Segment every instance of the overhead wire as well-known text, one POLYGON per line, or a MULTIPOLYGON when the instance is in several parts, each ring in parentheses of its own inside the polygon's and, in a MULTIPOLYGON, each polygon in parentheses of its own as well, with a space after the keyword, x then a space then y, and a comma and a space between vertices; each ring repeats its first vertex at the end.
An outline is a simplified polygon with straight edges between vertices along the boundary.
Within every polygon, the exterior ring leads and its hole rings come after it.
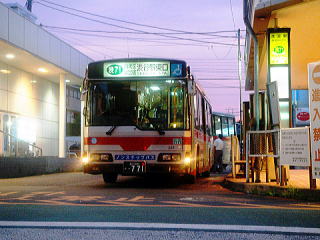
MULTIPOLYGON (((59 29, 76 31, 83 32, 105 33, 110 34, 137 34, 142 35, 140 34, 149 35, 165 34, 168 35, 189 35, 206 34, 210 34, 210 36, 220 38, 237 38, 236 36, 224 35, 215 34, 218 33, 225 32, 225 31, 205 32, 193 32, 183 33, 177 32, 179 33, 169 32, 142 32, 122 31, 114 31, 96 30, 86 29, 72 28, 56 26, 53 26, 41 24, 41 26, 46 28, 53 29, 59 29)), ((210 38, 201 38, 204 39, 212 39, 210 38)), ((232 33, 234 32, 233 30, 232 33)))
MULTIPOLYGON (((113 48, 106 47, 105 45, 92 45, 83 41, 79 41, 78 37, 77 39, 72 38, 75 42, 74 41, 73 45, 86 46, 86 48, 88 48, 89 51, 97 53, 103 56, 107 56, 111 58, 114 56, 106 54, 102 52, 96 51, 98 50, 92 50, 94 49, 87 47, 89 46, 96 46, 103 47, 104 49, 116 52, 128 53, 128 51, 115 49, 113 48), (85 45, 79 45, 79 42, 81 42, 85 45)), ((151 57, 156 57, 158 56, 147 54, 135 52, 129 52, 130 54, 134 54, 142 56, 151 57)), ((64 40, 68 42, 69 39, 62 37, 63 39, 64 40)))
POLYGON ((229 0, 231 13, 233 23, 234 29, 235 32, 236 30, 235 21, 233 9, 232 2, 232 0, 229 0))
MULTIPOLYGON (((64 8, 74 11, 89 15, 91 16, 98 17, 110 20, 138 26, 143 27, 154 28, 154 29, 170 31, 185 34, 195 34, 206 35, 210 35, 210 33, 196 33, 188 31, 181 30, 169 28, 167 28, 155 26, 144 24, 134 22, 120 19, 113 18, 85 11, 59 4, 51 1, 45 0, 38 0, 37 2, 41 1, 50 4, 64 8)), ((219 31, 222 32, 235 32, 233 31, 219 31)), ((246 30, 241 30, 244 31, 246 30)))
POLYGON ((79 35, 83 36, 94 37, 105 38, 116 39, 125 40, 123 41, 130 40, 140 42, 145 42, 160 43, 173 46, 193 46, 202 47, 206 47, 205 45, 201 44, 182 43, 163 42, 158 40, 153 40, 137 38, 128 38, 122 37, 110 36, 95 34, 86 34, 82 33, 65 31, 57 30, 53 30, 53 32, 57 32, 71 34, 79 35))
MULTIPOLYGON (((118 25, 90 18, 83 16, 67 11, 49 6, 39 2, 38 3, 46 7, 71 15, 85 19, 91 21, 98 23, 107 25, 118 28, 129 30, 129 32, 93 30, 78 29, 64 28, 64 29, 60 27, 61 30, 69 30, 74 32, 76 31, 80 32, 84 32, 112 34, 132 34, 155 35, 164 37, 168 40, 177 40, 198 42, 199 44, 195 44, 179 43, 178 45, 200 46, 202 47, 206 46, 202 44, 214 44, 224 46, 230 46, 228 53, 223 57, 225 58, 230 54, 232 47, 238 46, 237 44, 233 44, 224 42, 206 41, 202 40, 209 40, 203 38, 199 39, 179 37, 175 37, 174 35, 204 35, 212 37, 227 38, 235 39, 237 37, 224 35, 219 35, 216 33, 233 33, 236 31, 227 31, 205 32, 191 32, 174 29, 167 28, 163 28, 154 26, 116 19, 111 18, 71 8, 58 4, 45 0, 41 0, 41 1, 58 6, 63 7, 70 10, 76 11, 93 16, 107 19, 124 23, 131 24, 142 27, 147 27, 156 29, 160 30, 171 31, 173 32, 150 32, 123 26, 118 25)), ((200 78, 197 80, 204 81, 234 81, 239 79, 227 78, 200 78)), ((239 89, 238 87, 222 85, 216 85, 205 88, 217 88, 217 89, 221 88, 228 89, 239 89)), ((208 63, 212 61, 218 61, 213 63, 214 64, 220 63, 226 65, 232 64, 232 62, 227 62, 223 63, 222 59, 206 59, 203 61, 208 61, 208 63)), ((151 42, 157 39, 132 38, 129 40, 138 41, 149 41, 151 42)), ((110 37, 112 36, 98 35, 91 35, 91 37, 110 37)), ((235 23, 233 13, 231 0, 230 1, 232 14, 234 27, 235 27, 235 23)), ((59 28, 54 26, 48 26, 44 25, 45 28, 59 28)), ((173 43, 168 42, 157 42, 169 45, 173 43)), ((227 69, 231 72, 233 70, 227 69)), ((198 61, 193 59, 191 60, 198 61)), ((90 37, 89 35, 86 36, 90 37)))
MULTIPOLYGON (((133 31, 144 33, 146 33, 146 31, 144 31, 132 28, 122 26, 98 20, 99 19, 94 19, 84 16, 80 15, 67 11, 60 9, 55 7, 49 6, 39 1, 36 2, 36 3, 51 9, 58 11, 74 16, 85 19, 91 21, 107 25, 115 27, 133 31)), ((160 34, 156 33, 153 35, 161 36, 167 38, 183 40, 188 41, 196 42, 200 43, 213 44, 228 46, 237 46, 236 44, 226 43, 210 41, 206 41, 188 38, 179 37, 175 36, 168 36, 164 34, 160 34)), ((41 0, 42 1, 48 2, 49 1, 41 0)), ((60 5, 54 4, 55 5, 59 6, 60 5)))

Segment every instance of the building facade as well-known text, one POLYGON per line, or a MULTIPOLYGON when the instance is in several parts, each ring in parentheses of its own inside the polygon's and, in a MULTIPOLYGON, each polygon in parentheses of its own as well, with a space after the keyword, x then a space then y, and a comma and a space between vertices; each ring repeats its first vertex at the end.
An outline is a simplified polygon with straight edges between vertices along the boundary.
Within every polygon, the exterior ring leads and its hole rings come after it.
MULTIPOLYGON (((270 50, 268 45, 272 45, 268 41, 268 32, 273 31, 280 31, 286 29, 290 32, 288 52, 289 61, 288 66, 289 70, 288 75, 279 73, 277 77, 279 91, 279 95, 288 90, 288 103, 282 105, 280 100, 280 113, 283 127, 303 126, 308 124, 309 109, 308 108, 308 63, 320 61, 320 50, 319 46, 320 36, 320 16, 319 12, 320 8, 320 0, 311 0, 307 1, 299 0, 248 0, 246 12, 251 22, 251 26, 258 40, 259 46, 258 54, 259 58, 258 64, 259 68, 258 79, 258 87, 259 91, 265 91, 267 83, 272 81, 272 73, 270 70, 270 50)), ((254 90, 254 43, 251 36, 247 33, 246 44, 246 65, 247 69, 246 80, 246 90, 254 90)), ((261 113, 260 120, 264 117, 261 113)))
MULTIPOLYGON (((74 48, 43 29, 40 25, 35 24, 31 19, 16 12, 12 8, 0 3, 0 156, 22 155, 34 150, 41 150, 43 156, 55 156, 64 157, 67 150, 66 136, 67 132, 67 122, 74 123, 75 113, 80 115, 80 96, 79 87, 82 82, 87 64, 92 60, 74 48), (72 89, 72 99, 70 94, 72 89)), ((22 6, 15 6, 22 11, 26 11, 22 6)))

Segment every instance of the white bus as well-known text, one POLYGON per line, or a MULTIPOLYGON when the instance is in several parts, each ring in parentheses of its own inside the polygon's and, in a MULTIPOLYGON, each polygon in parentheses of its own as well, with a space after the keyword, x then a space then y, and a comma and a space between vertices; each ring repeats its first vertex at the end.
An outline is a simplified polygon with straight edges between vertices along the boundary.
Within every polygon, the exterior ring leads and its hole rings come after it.
POLYGON ((167 59, 151 59, 140 58, 136 59, 122 59, 93 62, 88 65, 86 76, 83 83, 82 92, 84 124, 82 131, 83 140, 82 149, 82 160, 84 164, 84 172, 91 174, 102 174, 105 182, 116 182, 118 174, 135 176, 138 175, 167 174, 182 175, 186 176, 189 182, 194 182, 197 176, 204 175, 209 175, 213 160, 213 126, 211 116, 212 112, 210 104, 203 92, 190 74, 190 69, 184 61, 167 59))
POLYGON ((225 145, 224 145, 222 162, 223 166, 225 169, 227 165, 231 165, 231 137, 237 135, 235 126, 236 128, 235 116, 230 114, 225 113, 213 112, 212 116, 213 120, 213 135, 215 140, 220 134, 222 134, 225 145))

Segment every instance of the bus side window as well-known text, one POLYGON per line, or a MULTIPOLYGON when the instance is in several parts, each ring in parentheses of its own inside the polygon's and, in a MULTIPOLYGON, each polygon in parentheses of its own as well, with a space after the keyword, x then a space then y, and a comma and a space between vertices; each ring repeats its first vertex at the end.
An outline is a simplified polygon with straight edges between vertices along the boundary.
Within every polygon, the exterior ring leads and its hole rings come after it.
POLYGON ((195 102, 195 129, 200 130, 201 128, 201 124, 202 120, 201 111, 200 96, 198 90, 195 96, 195 100, 194 98, 195 102))
POLYGON ((219 116, 214 116, 215 131, 214 135, 219 136, 217 135, 222 134, 222 128, 221 117, 219 116))
POLYGON ((202 99, 202 95, 201 97, 200 93, 198 93, 198 117, 199 115, 198 129, 201 131, 203 131, 203 114, 202 99))
POLYGON ((174 87, 170 89, 170 96, 171 100, 170 101, 171 105, 170 114, 170 126, 172 126, 174 128, 183 128, 184 126, 184 89, 185 88, 177 86, 179 87, 174 87))
POLYGON ((206 133, 206 109, 205 104, 205 100, 201 95, 201 102, 202 118, 202 126, 201 128, 203 133, 206 133))
POLYGON ((228 121, 229 131, 229 135, 235 135, 235 125, 234 118, 229 118, 228 121))
POLYGON ((212 134, 212 125, 211 114, 211 110, 209 105, 207 101, 206 103, 206 130, 208 135, 211 136, 212 134))
POLYGON ((228 118, 226 117, 222 117, 222 132, 223 136, 229 136, 228 120, 228 118))

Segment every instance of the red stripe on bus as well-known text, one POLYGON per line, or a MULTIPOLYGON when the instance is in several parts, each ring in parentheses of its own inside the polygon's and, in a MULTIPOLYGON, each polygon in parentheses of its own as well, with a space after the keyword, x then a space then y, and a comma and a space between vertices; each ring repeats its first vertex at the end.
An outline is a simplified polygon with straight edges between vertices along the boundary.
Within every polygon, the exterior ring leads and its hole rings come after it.
POLYGON ((181 145, 179 144, 174 144, 173 140, 178 139, 182 139, 182 145, 191 145, 191 137, 88 137, 84 139, 84 144, 87 145, 120 145, 124 151, 144 151, 148 149, 151 145, 181 145))

